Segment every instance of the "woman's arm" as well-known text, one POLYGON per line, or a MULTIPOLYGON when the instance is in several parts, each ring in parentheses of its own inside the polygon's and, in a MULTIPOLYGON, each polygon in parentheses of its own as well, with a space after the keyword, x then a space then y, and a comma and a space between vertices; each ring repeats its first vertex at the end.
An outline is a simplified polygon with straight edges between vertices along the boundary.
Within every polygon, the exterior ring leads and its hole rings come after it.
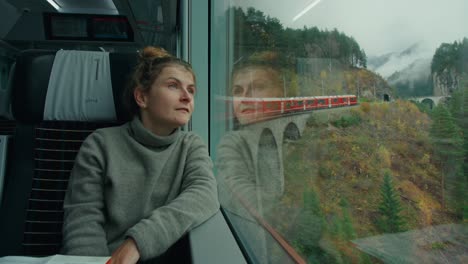
POLYGON ((217 177, 220 191, 219 194, 220 202, 224 209, 248 219, 252 218, 245 207, 246 205, 258 210, 258 194, 259 187, 256 179, 254 161, 254 154, 248 143, 245 139, 249 134, 243 136, 239 131, 227 133, 218 146, 216 165, 217 177))
POLYGON ((216 213, 219 208, 219 203, 217 197, 217 193, 216 182, 212 170, 213 165, 206 146, 199 137, 192 134, 190 146, 185 163, 182 184, 180 194, 173 200, 166 205, 155 209, 149 217, 140 221, 127 232, 127 235, 131 237, 136 241, 142 261, 162 254, 174 243, 190 230, 203 222, 216 213))
POLYGON ((95 132, 84 141, 76 158, 69 182, 68 189, 65 198, 64 205, 63 245, 62 250, 63 254, 74 255, 105 256, 111 255, 107 246, 106 235, 103 228, 105 217, 103 212, 104 206, 104 202, 103 198, 104 192, 103 188, 104 184, 103 179, 104 169, 100 137, 99 133, 95 132))

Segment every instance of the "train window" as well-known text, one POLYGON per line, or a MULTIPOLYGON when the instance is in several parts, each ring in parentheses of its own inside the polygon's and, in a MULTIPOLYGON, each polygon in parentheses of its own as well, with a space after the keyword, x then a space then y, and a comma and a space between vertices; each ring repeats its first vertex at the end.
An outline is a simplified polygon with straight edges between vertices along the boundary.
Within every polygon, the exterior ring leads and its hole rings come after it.
POLYGON ((270 102, 267 104, 267 108, 271 110, 275 109, 276 104, 274 102, 270 102))
POLYGON ((278 100, 281 111, 267 112, 241 104, 228 106, 212 101, 212 115, 223 110, 234 119, 212 120, 210 140, 219 185, 222 208, 245 254, 252 263, 316 263, 457 262, 468 258, 467 236, 468 202, 466 174, 468 170, 467 128, 468 86, 468 34, 466 30, 468 2, 464 0, 430 1, 419 0, 411 1, 338 0, 334 1, 289 1, 286 7, 282 1, 212 0, 212 36, 221 36, 211 40, 212 83, 211 98, 228 95, 233 83, 248 86, 255 82, 270 81, 258 97, 278 100), (320 106, 313 110, 288 112, 291 102, 313 104, 315 97, 320 106), (426 99, 438 104, 431 109, 422 103, 426 99), (328 103, 347 102, 340 105, 328 103), (440 14, 452 14, 446 18, 440 14))

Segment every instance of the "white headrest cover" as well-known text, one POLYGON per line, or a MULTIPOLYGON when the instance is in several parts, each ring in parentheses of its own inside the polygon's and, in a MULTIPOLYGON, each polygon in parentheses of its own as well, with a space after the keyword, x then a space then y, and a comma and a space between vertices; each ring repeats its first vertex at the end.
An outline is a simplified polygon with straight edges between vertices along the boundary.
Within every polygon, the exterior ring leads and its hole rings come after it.
POLYGON ((56 54, 49 82, 46 98, 44 113, 44 120, 64 120, 87 121, 112 121, 116 120, 116 114, 112 89, 109 60, 109 52, 80 51, 69 51, 59 50, 56 54))

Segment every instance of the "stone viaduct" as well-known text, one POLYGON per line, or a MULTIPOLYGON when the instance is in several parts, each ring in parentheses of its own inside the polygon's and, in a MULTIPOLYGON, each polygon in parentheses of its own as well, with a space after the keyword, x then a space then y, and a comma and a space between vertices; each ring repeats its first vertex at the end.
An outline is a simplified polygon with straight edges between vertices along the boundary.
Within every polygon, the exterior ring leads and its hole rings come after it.
POLYGON ((409 100, 414 101, 421 103, 425 103, 428 104, 431 109, 432 109, 433 106, 437 106, 440 103, 450 98, 450 96, 425 96, 423 97, 415 97, 409 98, 409 100))

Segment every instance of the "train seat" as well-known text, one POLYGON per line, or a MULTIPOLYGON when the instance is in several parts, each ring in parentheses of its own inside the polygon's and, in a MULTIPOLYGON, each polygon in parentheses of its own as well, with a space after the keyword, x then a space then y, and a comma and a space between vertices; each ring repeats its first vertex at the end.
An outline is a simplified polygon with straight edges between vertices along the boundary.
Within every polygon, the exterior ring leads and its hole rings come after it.
POLYGON ((12 135, 16 126, 16 123, 13 119, 11 112, 11 87, 12 89, 11 81, 15 66, 14 62, 8 74, 8 77, 6 82, 0 85, 0 205, 3 195, 3 186, 5 175, 7 168, 7 157, 12 145, 12 135))
MULTIPOLYGON (((63 200, 68 183, 68 179, 74 160, 83 140, 97 128, 118 125, 128 120, 120 99, 127 77, 136 63, 135 53, 109 53, 110 76, 98 86, 107 85, 111 88, 106 92, 105 98, 114 97, 113 101, 102 102, 89 97, 90 91, 89 82, 83 86, 78 85, 79 81, 73 84, 73 78, 83 79, 83 75, 92 72, 75 61, 64 60, 63 64, 59 69, 63 69, 65 64, 69 71, 78 75, 70 75, 68 80, 53 78, 54 61, 59 57, 59 52, 48 50, 25 50, 18 55, 12 82, 12 103, 13 115, 17 123, 13 137, 15 141, 12 150, 8 168, 5 176, 3 198, 0 210, 0 237, 4 238, 0 243, 0 256, 14 255, 31 256, 43 256, 56 254, 60 251, 63 214, 63 200), (92 103, 105 104, 104 108, 93 108, 90 112, 88 106, 83 107, 85 100, 92 103)), ((78 56, 88 56, 90 52, 80 51, 78 56)), ((93 75, 89 79, 97 78, 98 68, 93 75)))
POLYGON ((11 108, 11 98, 12 82, 12 78, 15 68, 15 64, 13 63, 9 71, 8 75, 8 79, 6 83, 5 82, 5 87, 0 87, 0 135, 12 135, 15 127, 15 122, 12 115, 11 108))

